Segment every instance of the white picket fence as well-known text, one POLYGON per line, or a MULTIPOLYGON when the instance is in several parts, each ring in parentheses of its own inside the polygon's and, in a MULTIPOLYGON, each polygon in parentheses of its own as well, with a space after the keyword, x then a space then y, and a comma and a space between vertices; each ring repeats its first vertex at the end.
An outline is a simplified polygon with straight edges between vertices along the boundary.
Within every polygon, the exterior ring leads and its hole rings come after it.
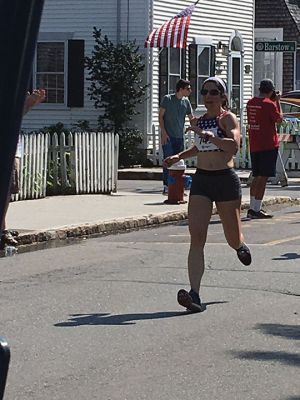
MULTIPOLYGON (((278 128, 278 133, 281 135, 290 135, 295 136, 295 145, 291 146, 289 142, 283 141, 280 142, 280 152, 285 162, 285 166, 286 170, 296 170, 300 169, 300 149, 298 145, 298 139, 300 139, 300 122, 284 121, 278 128)), ((162 149, 160 139, 160 134, 153 124, 152 131, 147 138, 147 158, 156 166, 161 166, 163 158, 162 149)), ((247 132, 247 127, 243 126, 241 130, 241 144, 239 152, 235 155, 235 167, 241 169, 251 169, 251 162, 249 148, 249 142, 247 132)), ((185 148, 191 147, 194 141, 194 133, 192 132, 186 133, 185 148)), ((196 167, 196 157, 185 160, 188 167, 196 167)))
POLYGON ((93 132, 89 133, 85 132, 77 132, 74 134, 75 146, 75 167, 76 193, 107 193, 116 192, 117 188, 118 163, 119 149, 119 136, 112 133, 107 133, 93 132))
POLYGON ((49 140, 49 134, 38 133, 33 135, 28 135, 20 134, 20 147, 22 150, 22 154, 20 162, 20 190, 18 194, 12 196, 13 201, 28 199, 35 199, 45 197, 46 193, 47 175, 48 154, 49 140))
POLYGON ((22 151, 20 184, 21 188, 19 194, 11 196, 13 201, 19 200, 40 198, 46 196, 46 191, 51 194, 70 193, 78 194, 89 193, 95 193, 108 194, 117 190, 118 157, 119 153, 119 136, 112 133, 92 132, 70 132, 50 135, 49 133, 20 134, 20 143, 22 151))

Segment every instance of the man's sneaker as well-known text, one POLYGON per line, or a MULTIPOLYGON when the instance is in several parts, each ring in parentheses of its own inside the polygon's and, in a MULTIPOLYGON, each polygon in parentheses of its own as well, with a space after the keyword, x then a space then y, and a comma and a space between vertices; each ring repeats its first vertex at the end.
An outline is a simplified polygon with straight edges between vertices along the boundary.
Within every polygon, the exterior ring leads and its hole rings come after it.
POLYGON ((244 242, 240 248, 235 251, 237 251, 237 255, 239 259, 243 264, 247 266, 251 264, 252 259, 251 255, 250 250, 246 244, 244 242))
POLYGON ((201 304, 201 302, 200 298, 198 294, 192 290, 189 292, 183 289, 180 289, 177 295, 177 299, 179 304, 184 307, 188 310, 192 312, 201 312, 205 310, 205 306, 201 304))
POLYGON ((166 196, 168 196, 168 186, 164 185, 162 194, 166 196))
POLYGON ((273 218, 273 215, 269 214, 267 214, 264 210, 256 211, 249 209, 247 213, 247 218, 252 219, 268 219, 273 218))

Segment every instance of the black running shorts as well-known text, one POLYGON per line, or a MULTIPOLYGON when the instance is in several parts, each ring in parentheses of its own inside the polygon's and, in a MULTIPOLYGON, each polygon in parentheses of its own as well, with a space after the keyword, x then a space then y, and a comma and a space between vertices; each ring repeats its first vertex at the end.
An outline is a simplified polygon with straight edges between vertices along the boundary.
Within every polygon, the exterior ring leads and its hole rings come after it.
POLYGON ((234 169, 228 167, 228 169, 213 171, 198 169, 196 171, 192 178, 192 184, 190 192, 191 196, 195 195, 199 195, 204 196, 208 198, 212 201, 218 202, 231 201, 240 199, 242 195, 240 180, 234 169))
POLYGON ((250 153, 251 159, 252 168, 252 172, 254 177, 260 176, 267 177, 274 177, 276 174, 276 165, 278 153, 278 148, 273 150, 253 152, 250 153))

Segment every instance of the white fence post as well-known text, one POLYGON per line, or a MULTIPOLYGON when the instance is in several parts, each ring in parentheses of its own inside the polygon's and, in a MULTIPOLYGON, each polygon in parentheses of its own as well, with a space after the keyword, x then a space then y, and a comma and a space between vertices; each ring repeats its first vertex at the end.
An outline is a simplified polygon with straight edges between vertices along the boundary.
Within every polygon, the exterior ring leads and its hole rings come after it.
POLYGON ((20 140, 22 151, 20 163, 20 192, 17 194, 12 196, 12 201, 30 199, 35 199, 44 197, 46 193, 47 173, 47 168, 45 160, 47 160, 49 141, 49 135, 40 133, 34 134, 22 134, 20 136, 20 140))

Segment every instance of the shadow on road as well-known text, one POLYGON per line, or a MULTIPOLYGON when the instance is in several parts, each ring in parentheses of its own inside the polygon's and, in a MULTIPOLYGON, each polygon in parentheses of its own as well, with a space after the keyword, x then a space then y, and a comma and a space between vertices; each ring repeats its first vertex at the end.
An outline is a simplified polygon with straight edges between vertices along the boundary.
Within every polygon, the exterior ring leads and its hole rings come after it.
POLYGON ((261 330, 264 334, 283 337, 288 339, 295 340, 300 340, 300 326, 294 325, 271 324, 270 324, 257 324, 255 329, 261 330))
POLYGON ((169 318, 181 316, 187 314, 186 310, 182 312, 178 311, 176 312, 166 312, 144 313, 112 315, 110 313, 92 314, 74 314, 69 317, 71 317, 68 321, 55 324, 54 326, 59 327, 69 327, 85 325, 135 325, 135 321, 148 320, 169 318))
POLYGON ((285 253, 283 254, 279 257, 272 258, 272 260, 289 260, 296 259, 300 258, 300 254, 296 253, 285 253))
MULTIPOLYGON (((53 325, 59 327, 73 327, 87 325, 135 325, 136 321, 149 320, 170 318, 174 317, 178 317, 191 314, 191 312, 187 311, 178 311, 174 312, 166 312, 144 313, 123 314, 115 315, 111 315, 110 313, 84 314, 71 314, 69 320, 65 322, 60 322, 53 325)), ((215 302, 202 303, 205 307, 216 304, 220 304, 227 303, 226 301, 217 301, 215 302)))
POLYGON ((300 355, 295 354, 286 352, 268 351, 251 351, 239 352, 233 351, 232 354, 236 357, 240 359, 248 360, 263 361, 280 362, 280 363, 296 367, 300 367, 300 355))
MULTIPOLYGON (((243 359, 261 361, 267 361, 278 362, 296 367, 300 367, 300 355, 282 351, 244 351, 240 352, 236 351, 232 351, 231 354, 238 358, 243 359)), ((300 340, 300 327, 296 325, 270 324, 257 324, 254 328, 267 335, 277 336, 291 340, 300 340)))

